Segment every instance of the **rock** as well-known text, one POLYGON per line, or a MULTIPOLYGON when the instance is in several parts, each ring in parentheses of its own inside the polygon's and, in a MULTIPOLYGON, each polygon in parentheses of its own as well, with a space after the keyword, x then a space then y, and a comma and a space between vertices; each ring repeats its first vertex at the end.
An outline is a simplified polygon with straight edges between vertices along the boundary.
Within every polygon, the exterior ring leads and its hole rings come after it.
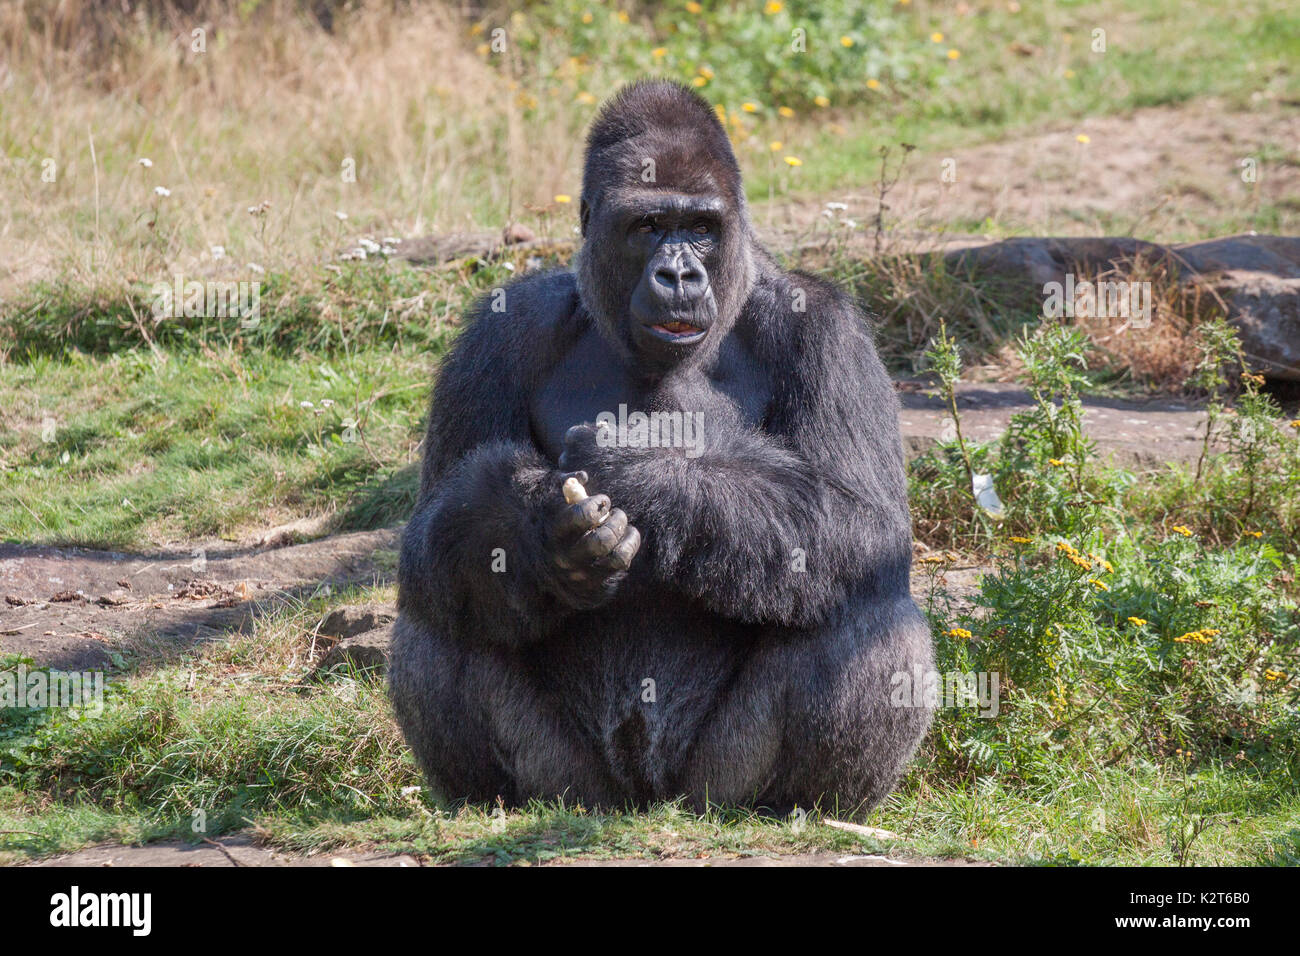
POLYGON ((1126 237, 1074 238, 1019 238, 984 243, 963 241, 953 244, 942 254, 948 270, 994 277, 1022 290, 1027 297, 1043 298, 1043 287, 1050 282, 1066 283, 1066 273, 1074 273, 1076 281, 1108 274, 1107 279, 1123 280, 1139 257, 1145 265, 1137 277, 1144 280, 1147 267, 1165 265, 1185 283, 1213 291, 1224 304, 1229 321, 1239 330, 1244 351, 1258 372, 1277 380, 1300 381, 1300 238, 1248 234, 1165 246, 1126 237))
POLYGON ((111 592, 100 595, 96 603, 105 606, 120 606, 129 603, 132 599, 129 593, 124 589, 118 589, 111 592))
POLYGON ((333 610, 326 616, 317 629, 317 634, 321 636, 345 639, 381 628, 392 623, 396 618, 395 609, 391 606, 379 604, 345 605, 333 610))
POLYGON ((525 226, 518 223, 512 223, 503 230, 502 239, 506 245, 511 245, 535 240, 536 236, 534 232, 525 226))
POLYGON ((1256 371, 1270 378, 1300 382, 1300 277, 1284 278, 1264 273, 1232 270, 1221 273, 1207 284, 1227 305, 1230 320, 1240 333, 1243 351, 1256 371))
POLYGON ((328 651, 317 668, 317 673, 327 672, 343 665, 357 671, 367 671, 377 675, 386 672, 393 627, 389 624, 342 640, 328 651))

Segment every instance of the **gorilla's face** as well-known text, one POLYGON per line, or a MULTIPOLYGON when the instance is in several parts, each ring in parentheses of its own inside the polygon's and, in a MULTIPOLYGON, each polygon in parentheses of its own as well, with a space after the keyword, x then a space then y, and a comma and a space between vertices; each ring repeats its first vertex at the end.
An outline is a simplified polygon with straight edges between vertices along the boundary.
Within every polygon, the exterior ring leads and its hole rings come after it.
POLYGON ((648 201, 637 203, 620 216, 623 227, 621 238, 634 261, 640 264, 639 278, 629 301, 630 334, 639 351, 667 356, 686 353, 702 343, 717 320, 718 308, 710 277, 718 271, 718 254, 724 221, 722 204, 715 199, 671 194, 652 195, 648 201))
POLYGON ((583 210, 588 229, 583 255, 584 298, 604 328, 631 352, 639 363, 654 370, 676 365, 706 351, 729 330, 734 321, 750 271, 741 217, 722 196, 653 189, 611 190, 598 210, 583 210))

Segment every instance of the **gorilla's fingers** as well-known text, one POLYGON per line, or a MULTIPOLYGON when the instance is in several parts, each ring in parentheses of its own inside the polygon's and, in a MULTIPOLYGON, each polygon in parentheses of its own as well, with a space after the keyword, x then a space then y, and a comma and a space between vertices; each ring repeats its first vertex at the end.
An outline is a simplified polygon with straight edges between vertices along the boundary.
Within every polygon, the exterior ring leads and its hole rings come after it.
POLYGON ((557 522, 557 529, 562 536, 578 536, 604 523, 609 516, 611 503, 608 496, 600 494, 585 499, 564 509, 557 522))
POLYGON ((638 530, 633 526, 629 526, 626 534, 608 555, 598 559, 595 563, 597 567, 604 568, 614 571, 625 571, 630 568, 632 560, 638 551, 641 543, 641 538, 638 530))
POLYGON ((586 558, 593 559, 605 556, 615 548, 624 537, 628 523, 627 515, 620 509, 613 509, 603 525, 585 534, 579 541, 577 552, 586 558))

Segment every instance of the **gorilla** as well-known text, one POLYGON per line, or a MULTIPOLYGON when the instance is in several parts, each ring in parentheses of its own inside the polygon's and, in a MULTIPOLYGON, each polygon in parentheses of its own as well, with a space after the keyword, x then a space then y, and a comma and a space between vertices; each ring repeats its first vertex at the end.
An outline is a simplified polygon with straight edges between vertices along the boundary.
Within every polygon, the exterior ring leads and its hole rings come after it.
POLYGON ((813 276, 783 271, 754 238, 736 158, 714 110, 694 92, 669 81, 645 80, 626 87, 604 105, 587 138, 580 209, 582 244, 573 269, 524 276, 480 302, 442 365, 431 402, 418 503, 403 538, 389 688, 398 722, 434 790, 447 800, 479 802, 561 798, 591 807, 635 807, 681 796, 691 806, 745 805, 781 812, 818 805, 849 813, 873 806, 889 792, 931 721, 930 708, 891 692, 932 669, 931 633, 909 594, 911 535, 895 395, 863 315, 846 295, 813 276))

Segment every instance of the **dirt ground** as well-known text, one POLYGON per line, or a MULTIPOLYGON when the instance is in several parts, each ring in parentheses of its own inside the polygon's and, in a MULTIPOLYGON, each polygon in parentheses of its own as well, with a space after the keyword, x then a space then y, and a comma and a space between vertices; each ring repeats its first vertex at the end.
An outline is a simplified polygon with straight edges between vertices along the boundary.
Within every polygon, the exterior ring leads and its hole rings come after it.
MULTIPOLYGON (((42 665, 67 670, 89 670, 111 666, 114 647, 133 646, 140 650, 167 653, 248 630, 256 616, 327 586, 390 584, 394 581, 398 529, 332 535, 285 547, 268 544, 234 547, 225 542, 195 542, 188 550, 140 553, 0 543, 0 654, 22 654, 42 665)), ((1099 451, 1131 466, 1157 468, 1170 461, 1194 459, 1204 415, 1188 403, 1170 400, 1132 401, 1090 399, 1086 401, 1086 429, 1099 443, 1099 451)), ((1030 398, 1017 386, 994 383, 963 385, 959 404, 966 436, 985 441, 1000 435, 1012 413, 1027 406, 1030 398)), ((911 456, 920 453, 942 435, 947 417, 941 401, 916 384, 901 383, 903 444, 911 456)), ((975 590, 977 571, 959 566, 948 570, 949 589, 961 593, 975 590)))
MULTIPOLYGON (((1204 225, 1222 220, 1226 209, 1237 215, 1268 203, 1282 203, 1291 220, 1300 220, 1300 166, 1292 160, 1300 146, 1300 111, 1264 101, 1247 112, 1229 110, 1215 99, 1174 106, 1142 109, 1128 115, 1096 117, 1000 141, 910 156, 901 179, 887 196, 896 229, 935 229, 955 221, 993 221, 1005 228, 1027 229, 1038 235, 1128 234, 1139 238, 1204 237, 1204 225), (1242 159, 1256 159, 1254 183, 1242 181, 1242 159)), ((860 240, 867 236, 876 205, 875 169, 859 189, 826 198, 849 205, 839 218, 857 220, 860 240)), ((759 222, 785 231, 781 224, 805 226, 822 215, 823 203, 793 202, 759 214, 759 222)))

